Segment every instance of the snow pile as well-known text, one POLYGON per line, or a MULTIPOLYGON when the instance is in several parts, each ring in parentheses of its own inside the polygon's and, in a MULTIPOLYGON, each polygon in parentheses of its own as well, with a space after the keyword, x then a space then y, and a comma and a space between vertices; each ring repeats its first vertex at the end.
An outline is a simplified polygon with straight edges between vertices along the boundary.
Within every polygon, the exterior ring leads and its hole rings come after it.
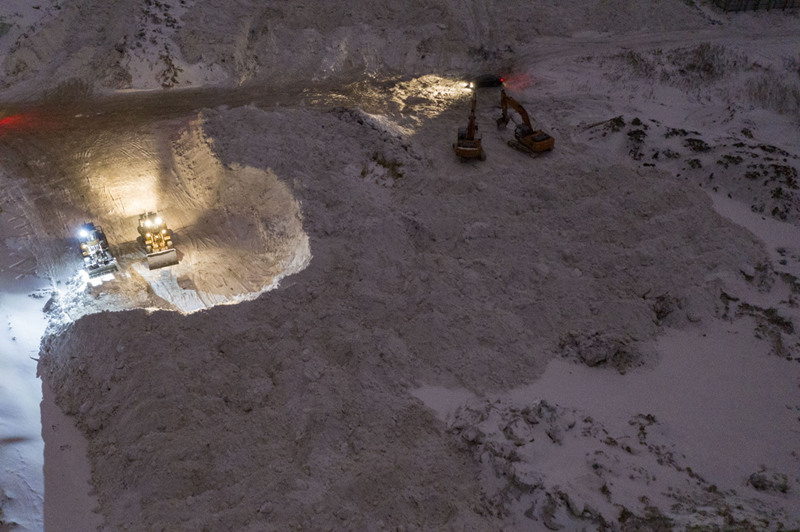
POLYGON ((587 526, 595 528, 681 529, 688 526, 713 527, 750 524, 768 527, 793 518, 780 509, 782 495, 790 489, 786 474, 760 468, 746 479, 752 489, 778 496, 767 504, 738 485, 736 489, 719 486, 692 469, 686 458, 656 417, 650 413, 639 413, 630 418, 623 430, 608 428, 587 413, 561 407, 541 400, 520 404, 484 400, 469 403, 449 422, 449 430, 480 464, 486 510, 491 515, 506 517, 515 529, 526 529, 538 523, 549 529, 576 529, 587 526))
MULTIPOLYGON (((314 257, 307 268, 256 300, 182 316, 161 312, 88 315, 48 341, 42 356, 42 377, 52 384, 58 401, 87 435, 105 522, 129 527, 134 519, 151 526, 167 522, 193 529, 200 523, 231 523, 242 529, 270 526, 315 528, 334 521, 346 528, 417 523, 421 529, 448 526, 484 527, 496 518, 480 502, 489 489, 476 481, 476 470, 406 390, 413 383, 461 384, 476 390, 499 389, 535 378, 571 330, 584 339, 599 331, 629 340, 641 363, 655 364, 651 341, 665 319, 665 294, 681 300, 667 314, 675 326, 713 318, 726 278, 747 282, 739 271, 743 263, 755 267, 767 259, 755 239, 715 215, 703 193, 656 173, 642 174, 625 167, 577 169, 565 163, 571 147, 536 161, 536 172, 552 176, 546 182, 532 177, 530 160, 513 152, 482 167, 462 165, 435 141, 462 116, 443 108, 440 121, 410 120, 393 127, 351 108, 324 112, 282 109, 267 111, 248 107, 208 112, 204 130, 222 167, 268 168, 289 183, 303 207, 303 225, 314 257)), ((506 148, 502 137, 486 136, 487 147, 497 153, 506 148)), ((245 189, 230 188, 228 203, 247 202, 245 189)))
POLYGON ((747 204, 756 212, 797 223, 800 204, 800 186, 799 181, 800 157, 783 148, 758 140, 750 128, 745 127, 711 139, 699 131, 673 127, 654 119, 631 118, 622 115, 600 124, 593 125, 581 135, 589 142, 600 142, 619 152, 621 157, 629 157, 643 166, 667 169, 686 181, 696 183, 713 191, 724 190, 730 197, 747 204))
MULTIPOLYGON (((660 86, 676 87, 699 100, 708 102, 718 98, 725 98, 734 102, 734 109, 751 106, 773 110, 800 119, 800 54, 780 48, 777 55, 768 54, 765 50, 744 46, 740 44, 728 45, 700 42, 696 44, 669 49, 661 46, 640 50, 630 50, 599 61, 615 64, 616 68, 605 76, 616 88, 637 87, 642 83, 655 89, 660 86)), ((586 56, 587 61, 593 61, 592 56, 586 56)))
POLYGON ((89 438, 93 475, 106 525, 116 528, 231 528, 246 530, 290 528, 319 529, 334 523, 349 529, 367 529, 413 523, 422 528, 436 528, 458 522, 470 529, 470 506, 477 503, 474 481, 446 440, 441 439, 434 419, 384 378, 369 377, 381 355, 369 352, 346 337, 332 335, 329 327, 354 327, 349 319, 332 315, 321 321, 313 309, 304 320, 291 304, 313 308, 313 296, 297 288, 254 308, 252 303, 217 308, 180 319, 174 314, 140 312, 87 316, 47 349, 51 353, 84 352, 88 343, 103 361, 102 365, 81 356, 81 363, 58 366, 60 357, 49 357, 43 368, 45 379, 61 382, 59 400, 89 438), (105 331, 100 339, 96 333, 98 326, 105 331))

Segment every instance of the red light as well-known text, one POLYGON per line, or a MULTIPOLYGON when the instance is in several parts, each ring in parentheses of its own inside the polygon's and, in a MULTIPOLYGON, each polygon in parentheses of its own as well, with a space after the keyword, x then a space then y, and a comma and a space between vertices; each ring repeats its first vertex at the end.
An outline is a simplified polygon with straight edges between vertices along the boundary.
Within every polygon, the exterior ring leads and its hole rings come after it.
POLYGON ((24 125, 27 121, 27 116, 20 114, 8 116, 0 119, 0 127, 11 128, 16 128, 24 125))
POLYGON ((18 113, 0 118, 0 135, 14 131, 22 132, 40 129, 46 124, 41 120, 41 116, 35 113, 25 112, 27 113, 18 113))

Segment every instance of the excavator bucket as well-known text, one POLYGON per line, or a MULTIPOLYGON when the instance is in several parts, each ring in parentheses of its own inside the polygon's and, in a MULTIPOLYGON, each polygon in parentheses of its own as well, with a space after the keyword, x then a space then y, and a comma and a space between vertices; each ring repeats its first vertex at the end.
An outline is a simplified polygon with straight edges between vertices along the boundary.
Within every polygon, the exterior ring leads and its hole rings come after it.
POLYGON ((87 272, 90 278, 94 278, 104 276, 104 275, 118 271, 118 265, 116 259, 112 259, 107 262, 103 263, 96 263, 86 267, 87 272))
POLYGON ((171 248, 163 251, 152 253, 147 255, 147 261, 149 269, 151 270, 173 265, 177 264, 179 263, 177 252, 175 248, 171 248))

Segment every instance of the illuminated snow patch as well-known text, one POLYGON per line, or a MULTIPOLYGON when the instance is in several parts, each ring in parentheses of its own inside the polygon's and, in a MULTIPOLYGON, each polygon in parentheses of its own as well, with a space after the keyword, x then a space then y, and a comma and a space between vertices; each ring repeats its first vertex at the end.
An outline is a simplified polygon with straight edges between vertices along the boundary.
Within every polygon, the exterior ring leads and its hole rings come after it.
POLYGON ((103 182, 91 199, 95 213, 105 208, 105 215, 95 217, 98 224, 102 224, 119 269, 113 276, 90 279, 85 275, 69 283, 59 294, 59 304, 72 321, 84 315, 110 310, 117 311, 137 308, 171 310, 189 313, 219 305, 232 304, 254 299, 265 292, 276 288, 283 277, 299 272, 307 266, 311 257, 309 239, 304 230, 300 205, 289 186, 272 169, 221 163, 216 152, 215 139, 206 134, 201 115, 186 123, 181 133, 162 146, 160 137, 132 132, 120 133, 117 144, 113 135, 104 138, 104 148, 81 171, 88 179, 103 182), (144 244, 139 233, 139 216, 145 211, 159 213, 171 230, 178 263, 152 270, 148 268, 144 244))
POLYGON ((399 83, 392 88, 392 100, 404 107, 413 107, 416 112, 431 118, 437 116, 450 106, 457 103, 465 101, 471 96, 473 89, 469 87, 469 81, 462 79, 446 78, 434 75, 425 75, 406 82, 399 83))

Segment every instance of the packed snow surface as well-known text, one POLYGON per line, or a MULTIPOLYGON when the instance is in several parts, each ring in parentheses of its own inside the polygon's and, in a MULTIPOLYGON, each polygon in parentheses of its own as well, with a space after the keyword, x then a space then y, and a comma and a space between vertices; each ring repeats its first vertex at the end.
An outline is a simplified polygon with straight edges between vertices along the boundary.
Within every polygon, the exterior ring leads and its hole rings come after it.
POLYGON ((1 337, 0 530, 577 530, 788 529, 800 527, 800 309, 800 54, 800 15, 796 11, 725 14, 703 1, 623 0, 579 2, 356 2, 291 4, 250 0, 12 1, 0 5, 0 312, 9 325, 1 337), (506 90, 555 141, 555 150, 534 158, 509 147, 515 124, 498 131, 499 88, 477 88, 477 121, 487 161, 460 162, 450 146, 466 123, 471 93, 464 82, 486 72, 504 76, 506 90), (87 220, 103 226, 120 267, 113 281, 86 286, 74 230, 87 220), (173 231, 179 264, 149 271, 135 225, 144 211, 159 211, 173 231))

